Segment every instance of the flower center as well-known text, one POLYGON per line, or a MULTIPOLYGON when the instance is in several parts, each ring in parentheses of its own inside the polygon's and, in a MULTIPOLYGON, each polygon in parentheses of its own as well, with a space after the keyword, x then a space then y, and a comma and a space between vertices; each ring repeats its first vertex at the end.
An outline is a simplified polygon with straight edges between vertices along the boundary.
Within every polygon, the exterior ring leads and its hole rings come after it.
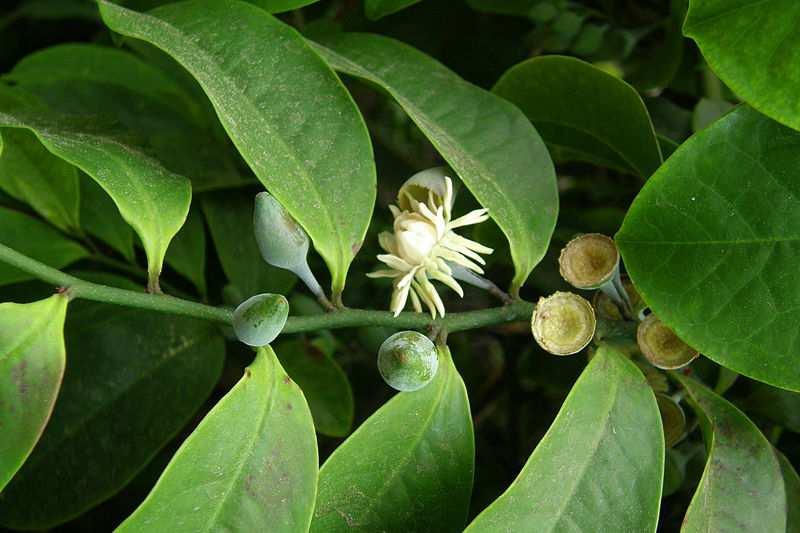
POLYGON ((402 258, 412 265, 421 265, 429 256, 439 239, 434 225, 424 220, 416 219, 399 219, 396 228, 396 234, 398 250, 402 258))

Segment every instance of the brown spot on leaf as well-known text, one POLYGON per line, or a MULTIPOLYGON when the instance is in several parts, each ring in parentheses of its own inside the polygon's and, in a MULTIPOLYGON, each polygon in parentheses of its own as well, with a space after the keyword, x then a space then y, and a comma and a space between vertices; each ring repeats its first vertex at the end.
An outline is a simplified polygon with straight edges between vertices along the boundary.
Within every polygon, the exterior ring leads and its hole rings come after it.
POLYGON ((23 359, 16 365, 12 369, 12 379, 17 387, 18 393, 22 396, 27 394, 29 387, 26 374, 28 361, 23 359))
POLYGON ((286 409, 289 411, 292 411, 293 409, 293 407, 291 403, 287 403, 286 405, 286 409))
POLYGON ((284 375, 283 380, 284 383, 287 384, 291 384, 292 380, 291 379, 288 375, 284 375))

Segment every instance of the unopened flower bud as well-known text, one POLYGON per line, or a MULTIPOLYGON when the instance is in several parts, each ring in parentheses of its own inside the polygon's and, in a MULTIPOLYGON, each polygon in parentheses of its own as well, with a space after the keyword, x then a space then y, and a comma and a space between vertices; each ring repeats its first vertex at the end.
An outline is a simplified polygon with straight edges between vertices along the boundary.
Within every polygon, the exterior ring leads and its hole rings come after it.
POLYGON ((291 271, 301 279, 318 299, 325 299, 324 292, 308 266, 307 257, 309 246, 309 238, 305 231, 292 217, 275 198, 265 191, 256 195, 255 202, 254 221, 255 237, 262 257, 268 264, 291 271))
POLYGON ((258 294, 246 300, 237 307, 233 314, 233 329, 238 339, 247 345, 257 347, 267 345, 279 335, 287 321, 289 310, 289 304, 284 296, 276 294, 258 294))
POLYGON ((453 191, 448 189, 452 187, 452 181, 449 185, 445 179, 455 174, 447 167, 441 166, 428 169, 419 172, 410 177, 399 189, 397 199, 397 204, 401 211, 413 211, 417 202, 427 203, 431 200, 434 205, 443 207, 448 216, 452 208, 453 200, 453 191))
POLYGON ((684 342, 668 327, 659 320, 654 314, 650 314, 640 323, 637 329, 637 342, 642 353, 649 362, 658 368, 669 370, 676 369, 686 366, 698 357, 699 353, 684 342))
POLYGON ((388 385, 397 390, 408 392, 420 389, 429 383, 435 376, 438 369, 438 354, 435 346, 430 339, 418 332, 412 331, 403 331, 394 334, 384 341, 379 350, 378 359, 378 368, 381 375, 388 385))
POLYGON ((556 355, 568 355, 576 353, 583 349, 592 339, 595 332, 596 320, 593 308, 589 302, 576 294, 565 292, 557 292, 550 296, 539 300, 533 313, 532 320, 532 330, 535 340, 544 350, 556 355))
POLYGON ((667 395, 659 393, 656 396, 657 403, 661 417, 666 447, 670 448, 675 445, 684 437, 686 430, 686 418, 683 410, 680 405, 667 395))

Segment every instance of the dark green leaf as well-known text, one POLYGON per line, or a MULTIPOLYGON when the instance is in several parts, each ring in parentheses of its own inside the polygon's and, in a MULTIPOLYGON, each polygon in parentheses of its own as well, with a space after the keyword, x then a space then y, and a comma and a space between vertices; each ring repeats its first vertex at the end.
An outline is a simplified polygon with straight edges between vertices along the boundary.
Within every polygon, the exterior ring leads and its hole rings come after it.
POLYGON ((186 423, 208 396, 220 375, 224 353, 224 341, 211 324, 183 317, 169 317, 158 313, 91 303, 72 303, 66 329, 68 363, 62 389, 50 423, 30 458, 4 492, 0 502, 0 523, 7 527, 27 529, 46 529, 80 514, 116 493, 129 482, 186 423))
POLYGON ((536 448, 520 474, 507 491, 479 515, 467 529, 469 533, 504 531, 656 531, 662 487, 664 455, 664 440, 659 412, 652 390, 639 369, 623 355, 604 345, 597 352, 572 389, 553 424, 536 448))
POLYGON ((7 129, 2 132, 3 138, 0 161, 0 187, 10 195, 23 202, 27 203, 39 214, 61 230, 73 232, 80 226, 79 217, 80 201, 78 176, 75 167, 55 156, 43 147, 33 134, 24 130, 7 129))
POLYGON ((254 199, 252 195, 237 191, 224 194, 203 195, 202 206, 220 262, 227 278, 238 289, 238 301, 232 302, 237 304, 246 297, 262 293, 288 293, 297 280, 291 272, 268 265, 262 260, 253 232, 254 199))
POLYGON ((797 23, 800 18, 800 3, 793 0, 691 0, 684 26, 684 33, 696 41, 703 55, 719 78, 744 100, 760 111, 778 121, 800 131, 800 69, 796 68, 800 58, 800 34, 797 30, 797 23))
POLYGON ((80 174, 80 193, 81 197, 80 210, 81 227, 89 234, 103 241, 129 261, 133 262, 135 258, 134 247, 134 234, 132 229, 124 220, 108 194, 93 180, 84 174, 80 174))
MULTIPOLYGON (((0 207, 0 243, 28 256, 55 268, 62 268, 78 260, 88 256, 88 252, 79 244, 69 239, 47 224, 39 220, 11 209, 0 207)), ((0 284, 6 284, 31 279, 35 276, 0 262, 0 284)))
POLYGON ((191 281, 203 296, 206 292, 205 267, 206 237, 202 216, 197 209, 191 209, 185 223, 173 240, 169 248, 165 259, 167 263, 179 273, 191 281))
POLYGON ((775 451, 782 471, 786 495, 787 513, 787 522, 786 533, 796 533, 800 532, 800 477, 792 465, 783 454, 776 450, 775 451))
POLYGON ((461 531, 465 522, 472 488, 474 461, 474 440, 468 399, 464 385, 453 363, 448 348, 440 348, 441 361, 437 376, 429 385, 419 391, 399 393, 364 422, 327 460, 320 471, 318 497, 311 531, 329 533, 357 530, 392 532, 429 531, 441 533, 461 531))
POLYGON ((257 6, 271 13, 278 13, 293 10, 316 2, 319 0, 247 0, 248 2, 257 6))
POLYGON ((703 421, 702 425, 708 451, 708 458, 704 472, 690 504, 682 525, 681 532, 736 531, 756 531, 766 533, 784 533, 786 529, 786 498, 780 466, 771 445, 754 424, 742 413, 731 404, 695 380, 675 374, 687 391, 703 421))
POLYGON ((204 88, 230 136, 259 179, 305 229, 331 270, 334 294, 342 290, 349 265, 364 239, 375 201, 375 171, 370 142, 365 125, 354 103, 334 74, 306 44, 297 32, 257 7, 235 0, 191 1, 164 6, 146 14, 137 13, 104 1, 100 2, 101 15, 112 30, 147 41, 165 50, 191 72, 204 88))
POLYGON ((494 92, 516 104, 528 117, 554 152, 556 159, 585 161, 634 173, 646 179, 661 165, 661 154, 653 126, 644 103, 634 88, 623 81, 579 59, 562 56, 544 56, 527 60, 509 69, 494 86, 494 92))
POLYGON ((353 393, 348 378, 323 342, 296 339, 278 343, 275 347, 275 351, 281 363, 293 380, 299 385, 308 401, 316 429, 321 434, 336 437, 343 437, 349 433, 353 422, 354 412, 353 393))
POLYGON ((417 3, 422 0, 364 0, 364 8, 366 16, 372 20, 377 20, 386 16, 397 12, 409 6, 417 3))
POLYGON ((800 390, 800 367, 797 363, 800 335, 792 334, 800 320, 800 214, 800 135, 747 107, 740 107, 700 132, 682 145, 647 183, 634 202, 616 238, 629 273, 641 295, 661 320, 670 326, 685 342, 720 364, 749 377, 791 390, 800 390))
POLYGON ((753 383, 750 387, 750 394, 742 401, 741 405, 746 412, 759 415, 795 433, 800 433, 800 393, 792 392, 759 383, 753 383))
POLYGON ((330 36, 315 47, 335 69, 378 85, 387 91, 403 108, 451 166, 509 239, 515 268, 512 290, 518 289, 544 255, 555 225, 558 207, 554 168, 543 142, 536 131, 516 108, 492 94, 468 83, 430 57, 398 41, 377 35, 353 33, 330 36))
POLYGON ((270 347, 261 348, 254 363, 245 370, 245 375, 211 411, 178 450, 147 499, 116 531, 262 531, 294 533, 307 530, 312 517, 317 479, 317 449, 311 414, 300 389, 283 370, 270 347))
POLYGON ((63 328, 68 299, 61 295, 55 295, 47 299, 28 304, 0 303, 0 426, 3 436, 0 440, 0 492, 5 487, 28 457, 41 435, 50 417, 60 387, 65 365, 65 354, 63 328))
POLYGON ((0 126, 31 129, 49 151, 81 169, 92 177, 111 196, 123 217, 141 237, 148 260, 151 286, 157 282, 168 244, 183 224, 189 208, 191 189, 188 179, 167 170, 155 160, 111 134, 107 126, 77 117, 63 115, 46 107, 24 94, 4 88, 0 93, 0 126))

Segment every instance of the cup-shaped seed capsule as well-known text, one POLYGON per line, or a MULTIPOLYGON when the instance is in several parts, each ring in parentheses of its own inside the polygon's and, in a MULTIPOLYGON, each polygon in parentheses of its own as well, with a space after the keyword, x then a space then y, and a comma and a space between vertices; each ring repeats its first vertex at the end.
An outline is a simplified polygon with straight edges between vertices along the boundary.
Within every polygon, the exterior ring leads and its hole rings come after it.
POLYGON ((637 329, 637 342, 642 353, 649 362, 655 367, 667 370, 677 369, 686 366, 698 357, 699 353, 688 345, 677 336, 674 331, 660 321, 654 314, 650 314, 640 323, 637 329))
POLYGON ((247 299, 236 308, 233 314, 233 329, 238 339, 247 345, 257 347, 267 345, 279 335, 287 321, 289 310, 289 303, 283 295, 275 294, 260 294, 247 299))
POLYGON ((532 316, 531 328, 536 341, 544 350, 556 355, 568 355, 576 353, 583 349, 593 338, 596 326, 596 320, 594 310, 589 302, 576 294, 565 292, 557 292, 550 296, 539 300, 532 316))
POLYGON ((427 385, 435 376, 438 369, 438 355, 435 345, 430 339, 418 332, 412 331, 403 331, 394 334, 385 340, 380 347, 378 355, 378 368, 381 375, 388 385, 397 390, 406 392, 415 391, 427 385))
POLYGON ((680 405, 667 395, 658 393, 656 397, 657 402, 662 421, 664 433, 665 443, 668 448, 673 446, 679 442, 685 434, 686 428, 686 418, 683 410, 680 405))
POLYGON ((559 266, 562 277, 573 286, 580 289, 596 289, 613 280, 619 271, 619 251, 613 240, 607 236, 595 233, 588 233, 574 238, 562 249, 559 259, 559 266))

